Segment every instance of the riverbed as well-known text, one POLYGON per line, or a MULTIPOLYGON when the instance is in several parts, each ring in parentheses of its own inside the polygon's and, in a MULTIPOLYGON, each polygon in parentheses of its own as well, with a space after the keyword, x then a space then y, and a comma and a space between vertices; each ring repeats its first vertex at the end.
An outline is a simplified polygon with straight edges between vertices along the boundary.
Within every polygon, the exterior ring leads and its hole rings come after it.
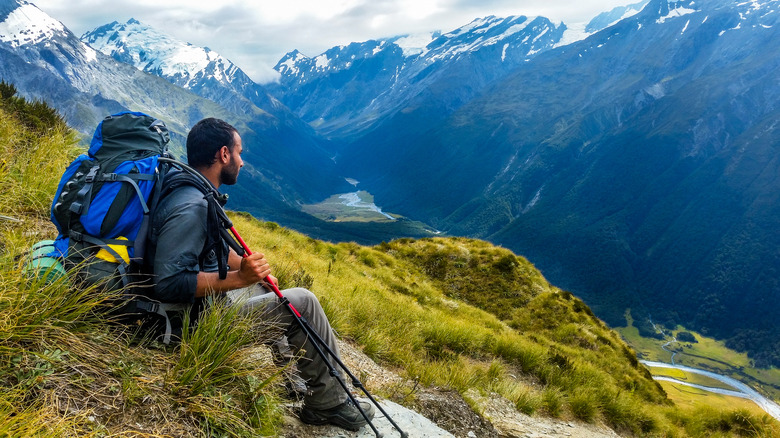
POLYGON ((744 383, 730 377, 721 375, 713 372, 690 367, 659 362, 640 360, 641 363, 648 367, 677 369, 682 371, 705 376, 716 380, 733 388, 733 390, 711 387, 687 382, 670 377, 660 376, 654 376, 654 380, 671 382, 715 393, 748 399, 755 403, 776 420, 780 421, 780 405, 762 395, 744 383))
POLYGON ((354 208, 359 209, 367 209, 378 213, 391 220, 396 220, 396 218, 388 214, 383 212, 380 207, 376 206, 374 203, 364 202, 360 196, 358 192, 353 192, 340 195, 339 197, 342 201, 343 205, 354 208))

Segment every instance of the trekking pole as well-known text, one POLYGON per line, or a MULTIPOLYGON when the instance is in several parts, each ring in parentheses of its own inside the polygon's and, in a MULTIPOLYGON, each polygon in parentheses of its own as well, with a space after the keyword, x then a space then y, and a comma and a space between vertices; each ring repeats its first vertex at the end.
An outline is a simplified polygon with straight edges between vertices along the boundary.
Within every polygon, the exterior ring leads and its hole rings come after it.
MULTIPOLYGON (((346 393, 348 397, 360 412, 378 438, 382 436, 349 390, 338 371, 328 359, 326 353, 331 356, 349 377, 353 386, 360 389, 387 419, 400 434, 401 438, 407 438, 408 434, 403 431, 367 390, 363 385, 351 372, 319 335, 309 324, 305 317, 302 316, 293 305, 281 292, 276 284, 266 277, 266 281, 270 286, 274 293, 278 298, 281 304, 285 305, 306 335, 313 341, 312 344, 327 365, 331 375, 337 380, 346 393)), ((247 257, 252 254, 251 250, 231 224, 228 228, 235 238, 240 244, 244 251, 243 257, 247 257)))

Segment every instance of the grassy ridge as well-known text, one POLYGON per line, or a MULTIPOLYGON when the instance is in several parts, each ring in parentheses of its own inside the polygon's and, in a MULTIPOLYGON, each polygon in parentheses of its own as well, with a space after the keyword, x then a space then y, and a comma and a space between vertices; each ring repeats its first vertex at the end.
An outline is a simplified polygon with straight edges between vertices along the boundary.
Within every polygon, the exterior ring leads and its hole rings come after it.
MULTIPOLYGON (((777 426, 769 419, 740 410, 684 410, 673 405, 624 342, 595 317, 579 299, 552 286, 525 259, 481 241, 455 238, 403 239, 371 247, 351 243, 329 244, 243 214, 232 214, 236 226, 253 249, 267 253, 283 286, 305 285, 317 293, 338 335, 354 342, 378 362, 394 368, 414 382, 408 387, 378 387, 369 376, 364 381, 370 389, 408 404, 415 404, 415 385, 434 385, 458 390, 478 412, 482 406, 467 393, 500 394, 524 413, 605 422, 623 434, 642 436, 778 436, 777 426)), ((273 330, 214 302, 195 330, 186 332, 181 345, 165 349, 107 321, 104 310, 116 295, 78 289, 64 280, 48 284, 24 275, 16 257, 36 239, 54 236, 51 226, 44 225, 49 203, 61 171, 77 151, 65 125, 25 126, 18 114, 33 110, 14 100, 14 108, 0 107, 0 139, 6 152, 0 174, 4 187, 13 187, 14 195, 0 201, 0 213, 21 218, 23 223, 0 221, 0 436, 82 436, 86 435, 149 436, 266 436, 280 433, 279 373, 261 347, 273 330), (39 172, 30 163, 50 161, 51 171, 39 172)))

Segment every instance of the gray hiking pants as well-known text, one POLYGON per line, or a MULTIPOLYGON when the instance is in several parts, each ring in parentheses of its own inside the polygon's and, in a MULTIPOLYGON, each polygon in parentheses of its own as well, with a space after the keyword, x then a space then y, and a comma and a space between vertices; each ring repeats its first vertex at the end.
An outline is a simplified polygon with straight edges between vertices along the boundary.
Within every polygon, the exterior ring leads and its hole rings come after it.
MULTIPOLYGON (((307 391, 303 404, 314 409, 327 409, 343 403, 348 397, 336 379, 331 375, 328 367, 286 306, 281 304, 274 293, 268 292, 256 285, 244 291, 249 294, 238 301, 246 309, 259 312, 260 317, 265 320, 277 322, 281 324, 293 353, 300 356, 297 365, 300 375, 307 383, 307 391)), ((338 357, 339 353, 334 334, 327 318, 316 296, 308 290, 301 288, 282 290, 282 293, 308 322, 311 327, 338 357)))

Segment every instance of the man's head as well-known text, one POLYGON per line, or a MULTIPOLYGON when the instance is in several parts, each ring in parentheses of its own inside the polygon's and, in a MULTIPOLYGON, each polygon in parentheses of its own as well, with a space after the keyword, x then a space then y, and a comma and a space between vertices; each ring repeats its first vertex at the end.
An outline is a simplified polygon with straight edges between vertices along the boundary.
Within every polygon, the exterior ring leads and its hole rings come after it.
POLYGON ((240 156, 242 149, 242 141, 236 129, 225 121, 214 118, 207 118, 198 122, 189 132, 186 142, 188 163, 200 171, 217 170, 216 175, 219 181, 213 181, 218 185, 222 184, 231 185, 236 183, 238 174, 243 162, 240 156))

